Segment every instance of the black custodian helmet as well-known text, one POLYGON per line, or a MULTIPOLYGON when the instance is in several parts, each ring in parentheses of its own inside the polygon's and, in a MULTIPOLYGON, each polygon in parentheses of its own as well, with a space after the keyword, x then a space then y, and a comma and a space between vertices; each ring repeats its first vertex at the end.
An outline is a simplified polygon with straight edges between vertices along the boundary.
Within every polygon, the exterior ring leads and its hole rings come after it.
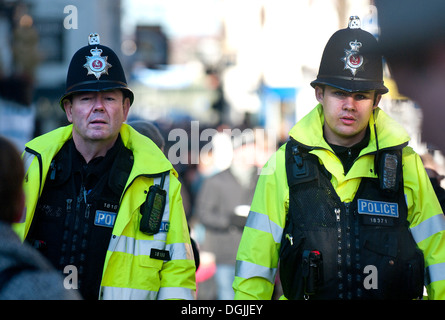
POLYGON ((322 57, 318 74, 317 79, 311 82, 311 86, 315 88, 316 85, 328 85, 349 92, 353 92, 375 90, 379 93, 383 94, 389 91, 384 85, 383 78, 382 55, 365 50, 377 46, 377 39, 371 34, 361 29, 360 20, 357 16, 352 16, 349 20, 348 28, 339 30, 332 35, 325 47, 322 57))
POLYGON ((64 93, 59 102, 60 105, 63 109, 63 100, 72 94, 78 92, 91 91, 95 92, 116 89, 122 89, 125 96, 130 99, 132 105, 134 98, 133 92, 128 88, 125 74, 119 59, 115 52, 107 46, 100 45, 100 39, 98 34, 93 33, 89 35, 89 44, 76 52, 72 58, 68 70, 66 81, 66 88, 64 93))

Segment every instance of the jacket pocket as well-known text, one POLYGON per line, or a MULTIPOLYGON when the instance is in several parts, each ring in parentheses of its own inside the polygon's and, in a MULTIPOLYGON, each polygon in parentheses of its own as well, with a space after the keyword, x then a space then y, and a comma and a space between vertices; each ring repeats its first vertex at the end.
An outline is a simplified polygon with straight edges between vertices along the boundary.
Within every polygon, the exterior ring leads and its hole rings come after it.
POLYGON ((302 299, 304 287, 301 264, 302 265, 303 246, 305 242, 305 238, 302 232, 293 229, 291 223, 290 226, 284 230, 281 242, 280 255, 280 263, 279 267, 280 277, 284 295, 288 300, 302 299))
POLYGON ((138 276, 139 285, 143 288, 147 290, 154 291, 158 291, 161 286, 161 277, 160 273, 163 266, 163 261, 161 260, 154 259, 149 256, 144 255, 139 257, 139 263, 136 271, 135 271, 133 276, 139 275, 138 276))
POLYGON ((381 299, 415 299, 422 296, 423 290, 424 261, 422 252, 417 248, 414 242, 409 238, 409 234, 388 233, 366 240, 364 244, 364 251, 361 257, 364 259, 363 268, 367 265, 375 266, 377 281, 377 286, 371 289, 365 290, 365 295, 381 299))

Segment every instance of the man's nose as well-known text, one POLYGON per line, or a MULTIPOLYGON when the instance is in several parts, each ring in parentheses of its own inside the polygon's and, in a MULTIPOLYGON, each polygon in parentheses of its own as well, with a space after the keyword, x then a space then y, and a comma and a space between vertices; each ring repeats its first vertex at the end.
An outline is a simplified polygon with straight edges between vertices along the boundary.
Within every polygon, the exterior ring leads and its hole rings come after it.
POLYGON ((98 93, 95 98, 93 107, 94 109, 94 111, 100 111, 104 110, 104 101, 100 93, 98 93))
POLYGON ((343 109, 347 110, 351 110, 355 109, 355 102, 354 97, 350 96, 347 96, 343 101, 343 109))

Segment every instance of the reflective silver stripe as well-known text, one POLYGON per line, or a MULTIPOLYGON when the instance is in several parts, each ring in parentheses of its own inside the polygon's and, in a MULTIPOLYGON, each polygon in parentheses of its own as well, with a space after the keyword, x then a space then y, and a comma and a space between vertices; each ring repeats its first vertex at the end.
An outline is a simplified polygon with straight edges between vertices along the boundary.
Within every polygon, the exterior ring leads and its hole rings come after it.
POLYGON ((193 250, 192 249, 191 244, 181 243, 172 243, 174 244, 169 244, 166 246, 166 250, 169 251, 171 260, 194 260, 193 250))
POLYGON ((184 288, 180 287, 161 287, 158 294, 157 299, 158 300, 175 299, 194 300, 196 299, 196 295, 194 290, 184 288))
POLYGON ((108 251, 120 252, 132 254, 136 256, 141 255, 149 255, 152 248, 160 250, 165 250, 165 242, 153 240, 137 240, 133 238, 124 236, 117 237, 113 236, 110 242, 108 251))
POLYGON ((26 206, 24 207, 20 220, 16 223, 24 223, 26 222, 27 212, 27 208, 26 206))
POLYGON ((428 285, 433 282, 443 280, 445 280, 445 263, 438 263, 440 264, 436 264, 428 266, 426 275, 425 284, 428 285))
POLYGON ((34 160, 35 156, 34 154, 28 152, 24 152, 23 159, 24 166, 25 172, 26 173, 28 172, 29 168, 30 167, 33 160, 34 160))
POLYGON ((259 213, 258 212, 250 211, 245 226, 258 230, 266 232, 271 234, 273 238, 276 243, 280 243, 283 231, 283 228, 274 222, 270 220, 268 215, 259 213))
POLYGON ((101 287, 102 295, 102 299, 105 300, 156 300, 159 292, 154 291, 150 291, 138 289, 129 288, 111 287, 101 287))
MULTIPOLYGON (((36 156, 33 154, 25 151, 23 155, 23 159, 24 169, 25 175, 26 175, 33 161, 36 156)), ((25 206, 23 212, 19 221, 17 222, 20 223, 24 223, 26 222, 27 214, 27 207, 25 202, 25 206)))
POLYGON ((247 279, 256 277, 260 277, 265 279, 274 284, 277 268, 269 268, 259 265, 245 261, 236 260, 236 266, 235 275, 242 278, 247 279))
POLYGON ((136 256, 141 255, 150 255, 151 249, 154 248, 160 250, 167 250, 170 252, 170 256, 171 260, 194 260, 192 248, 190 244, 178 243, 170 244, 166 246, 165 242, 154 240, 136 240, 133 238, 124 236, 116 237, 113 236, 110 242, 109 251, 127 253, 132 254, 136 256))
POLYGON ((445 230, 445 216, 442 214, 438 214, 424 221, 418 225, 412 228, 411 229, 412 234, 417 244, 418 243, 435 234, 438 232, 445 230))

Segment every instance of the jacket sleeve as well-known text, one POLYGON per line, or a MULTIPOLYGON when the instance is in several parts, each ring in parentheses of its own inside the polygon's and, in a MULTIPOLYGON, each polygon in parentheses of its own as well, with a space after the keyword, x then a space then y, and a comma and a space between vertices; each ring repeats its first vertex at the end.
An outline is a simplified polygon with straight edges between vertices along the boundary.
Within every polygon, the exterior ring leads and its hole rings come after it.
POLYGON ((264 167, 258 181, 254 196, 252 201, 251 208, 242 236, 237 254, 235 277, 233 285, 235 292, 235 299, 271 299, 273 293, 279 257, 279 250, 287 209, 287 184, 284 166, 284 149, 279 149, 271 158, 264 167))
POLYGON ((430 181, 427 175, 420 157, 408 148, 405 148, 404 157, 404 177, 405 191, 408 208, 408 217, 410 224, 410 229, 414 239, 424 255, 425 263, 425 284, 428 294, 428 299, 441 300, 445 299, 445 218, 430 181))
POLYGON ((18 235, 22 242, 24 241, 31 225, 35 210, 38 200, 42 177, 41 176, 41 169, 42 164, 40 159, 33 154, 25 151, 22 156, 24 162, 25 172, 25 177, 23 187, 25 194, 25 206, 23 214, 20 221, 12 225, 13 229, 18 235))
POLYGON ((168 204, 170 207, 170 223, 166 241, 166 249, 170 254, 170 260, 164 263, 160 273, 161 285, 158 296, 158 300, 165 299, 195 299, 195 293, 196 289, 195 280, 195 274, 196 270, 194 258, 190 240, 189 231, 180 193, 181 184, 172 172, 170 172, 169 187, 169 199, 168 204))

